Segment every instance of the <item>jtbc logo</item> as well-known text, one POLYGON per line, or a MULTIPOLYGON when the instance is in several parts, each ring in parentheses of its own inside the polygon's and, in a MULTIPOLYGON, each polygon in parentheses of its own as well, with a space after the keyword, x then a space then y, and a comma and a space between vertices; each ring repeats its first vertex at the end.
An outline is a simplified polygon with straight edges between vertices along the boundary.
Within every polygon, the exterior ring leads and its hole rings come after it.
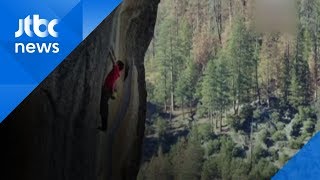
POLYGON ((44 19, 40 19, 40 16, 36 14, 37 15, 33 15, 33 19, 30 18, 30 15, 28 16, 24 19, 19 19, 19 28, 17 32, 15 32, 15 37, 17 38, 22 36, 23 34, 24 33, 30 37, 33 37, 33 33, 37 36, 41 38, 45 38, 46 37, 50 34, 53 37, 58 37, 58 31, 57 33, 54 29, 55 27, 58 23, 58 19, 53 19, 53 20, 49 22, 48 20, 44 19), (45 28, 45 29, 41 31, 40 28, 42 26, 46 27, 45 28), (33 32, 32 30, 33 28, 33 32))

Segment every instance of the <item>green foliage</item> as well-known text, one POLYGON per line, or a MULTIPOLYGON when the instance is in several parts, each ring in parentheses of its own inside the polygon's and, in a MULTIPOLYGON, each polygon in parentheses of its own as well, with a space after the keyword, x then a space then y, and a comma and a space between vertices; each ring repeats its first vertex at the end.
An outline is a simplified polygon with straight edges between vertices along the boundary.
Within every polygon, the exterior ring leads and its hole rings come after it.
POLYGON ((177 102, 183 105, 188 104, 195 99, 195 96, 194 95, 196 90, 196 86, 195 85, 198 78, 198 71, 196 65, 193 61, 188 60, 189 62, 187 65, 186 69, 184 71, 183 70, 181 75, 178 79, 176 91, 177 95, 177 102))
POLYGON ((231 102, 230 85, 230 73, 227 66, 225 57, 222 53, 219 58, 219 59, 210 60, 206 69, 203 80, 201 90, 202 97, 201 102, 206 106, 209 113, 215 112, 219 112, 221 114, 229 107, 231 102))
POLYGON ((205 105, 198 103, 196 109, 196 113, 199 118, 207 118, 208 116, 208 109, 205 105))
POLYGON ((218 159, 214 157, 210 157, 209 159, 205 161, 201 175, 201 180, 210 180, 221 179, 221 173, 220 169, 221 167, 218 163, 218 159))
POLYGON ((253 118, 257 120, 260 120, 262 117, 262 112, 260 108, 258 108, 254 110, 253 113, 253 118))
POLYGON ((248 120, 250 120, 254 117, 253 116, 254 107, 253 107, 249 104, 244 104, 242 108, 241 109, 239 114, 240 118, 248 120))
POLYGON ((183 157, 182 157, 184 153, 184 151, 187 147, 188 143, 187 143, 186 139, 182 138, 179 138, 177 143, 172 146, 168 156, 169 156, 169 158, 172 162, 174 165, 178 165, 182 160, 183 162, 183 157))
MULTIPOLYGON (((203 162, 204 151, 199 142, 200 141, 196 141, 197 137, 189 137, 188 141, 182 140, 184 139, 179 140, 177 144, 171 148, 169 155, 169 158, 172 164, 172 168, 173 174, 174 179, 200 179, 203 162)), ((193 134, 196 135, 196 133, 193 134)))
POLYGON ((280 150, 281 149, 282 149, 288 146, 288 142, 286 141, 281 141, 277 143, 280 150))
POLYGON ((284 108, 288 107, 289 103, 289 98, 291 82, 291 76, 292 66, 290 63, 290 61, 292 57, 290 54, 290 46, 291 45, 287 44, 284 55, 281 59, 280 64, 281 70, 279 73, 279 81, 280 99, 280 107, 284 108))
MULTIPOLYGON (((285 163, 289 157, 284 152, 300 149, 306 138, 310 137, 320 127, 315 110, 320 112, 318 107, 314 109, 310 108, 317 99, 315 92, 319 91, 318 82, 319 39, 320 15, 320 0, 301 1, 298 6, 299 14, 297 33, 295 38, 286 38, 284 33, 262 33, 258 36, 250 30, 251 18, 245 18, 246 7, 242 7, 242 3, 226 2, 222 0, 196 1, 192 0, 187 2, 178 0, 176 1, 162 1, 158 16, 154 38, 146 56, 146 68, 148 100, 167 109, 168 105, 171 100, 177 109, 173 117, 173 123, 181 117, 175 117, 183 108, 195 109, 197 118, 201 117, 200 121, 195 123, 188 137, 180 139, 177 143, 170 148, 170 152, 166 155, 161 154, 153 157, 139 177, 144 179, 268 179, 277 171, 273 164, 285 163), (216 135, 212 133, 212 128, 204 123, 212 115, 216 115, 225 125, 216 135), (250 155, 247 159, 245 155, 250 153, 246 147, 253 142, 253 166, 250 165, 250 155), (280 100, 280 106, 274 106, 271 99, 280 100), (229 4, 231 10, 232 18, 229 18, 229 4), (227 124, 225 124, 224 117, 226 114, 227 124), (229 129, 237 131, 231 133, 229 129)), ((159 119, 154 122, 155 131, 161 141, 166 134, 167 120, 159 119)), ((153 128, 147 128, 148 132, 152 133, 153 128)))
POLYGON ((274 175, 276 173, 277 169, 274 165, 267 160, 266 159, 262 159, 257 162, 257 164, 252 168, 254 169, 250 172, 248 180, 249 179, 253 179, 251 180, 260 179, 270 179, 270 176, 274 175))
POLYGON ((225 154, 223 155, 231 155, 232 152, 236 144, 234 142, 229 136, 223 136, 220 138, 221 146, 221 152, 225 154))
POLYGON ((291 136, 296 137, 300 136, 301 134, 301 128, 303 125, 301 118, 300 120, 298 113, 293 120, 292 127, 290 134, 291 136))
POLYGON ((232 87, 233 101, 241 104, 245 103, 249 103, 252 99, 251 91, 252 89, 254 70, 254 66, 256 63, 256 59, 254 59, 254 47, 253 38, 250 33, 247 29, 243 18, 240 17, 235 20, 233 27, 232 25, 232 30, 228 46, 228 54, 230 57, 230 65, 232 77, 232 82, 233 86, 232 87))
POLYGON ((295 116, 293 120, 292 125, 291 136, 297 137, 301 135, 302 133, 301 129, 304 125, 304 133, 309 133, 309 134, 313 133, 314 129, 314 124, 316 120, 316 115, 313 109, 312 109, 308 107, 299 106, 298 108, 298 112, 295 116))
POLYGON ((155 126, 156 132, 159 138, 163 137, 165 135, 167 127, 167 123, 166 120, 162 119, 163 118, 158 118, 155 123, 155 126))
POLYGON ((266 124, 266 126, 268 130, 268 132, 270 133, 269 136, 269 140, 271 138, 271 134, 272 135, 278 130, 276 126, 277 125, 272 122, 270 122, 266 124))
POLYGON ((237 115, 228 115, 227 117, 227 121, 230 127, 233 129, 237 132, 242 129, 242 127, 244 120, 240 119, 241 118, 237 115))
POLYGON ((154 101, 156 99, 155 96, 156 96, 155 93, 155 88, 154 84, 147 80, 146 81, 146 86, 148 94, 149 99, 154 101))
POLYGON ((209 141, 214 135, 213 131, 212 133, 212 129, 210 125, 211 124, 206 123, 204 124, 200 124, 202 125, 197 126, 198 135, 200 139, 201 140, 205 141, 209 141))
POLYGON ((260 145, 258 145, 254 148, 253 153, 253 158, 256 162, 257 161, 262 158, 268 157, 270 154, 267 150, 267 149, 264 148, 260 145))
POLYGON ((254 109, 250 104, 244 104, 239 113, 239 115, 232 115, 232 114, 227 116, 227 121, 231 128, 235 130, 236 132, 240 130, 242 130, 248 133, 249 132, 251 127, 250 126, 253 119, 253 115, 254 109))
POLYGON ((287 163, 287 162, 290 158, 287 154, 283 153, 284 154, 281 154, 279 158, 279 162, 283 165, 287 163))
MULTIPOLYGON (((170 40, 172 37, 167 35, 169 34, 171 35, 169 27, 173 23, 171 18, 167 18, 160 22, 158 24, 158 32, 159 40, 155 42, 157 49, 155 56, 157 60, 157 66, 159 70, 159 73, 157 79, 159 80, 155 84, 154 95, 155 93, 155 101, 161 103, 165 103, 169 97, 170 89, 170 84, 171 84, 169 76, 170 74, 170 62, 171 52, 169 52, 167 47, 171 46, 170 45, 170 40)), ((164 13, 169 13, 165 11, 164 13)))
POLYGON ((168 158, 162 154, 161 153, 159 157, 153 157, 150 162, 150 163, 147 164, 146 167, 145 171, 141 171, 139 175, 141 179, 160 180, 170 180, 172 177, 172 167, 170 163, 168 158))
POLYGON ((303 145, 303 142, 301 138, 297 138, 299 139, 292 139, 289 143, 290 148, 295 149, 301 149, 303 145))
POLYGON ((206 109, 210 112, 212 111, 214 107, 216 107, 215 95, 217 95, 213 92, 215 92, 215 87, 217 87, 214 75, 214 72, 216 68, 215 63, 214 65, 213 61, 208 62, 208 66, 204 74, 204 76, 201 89, 201 93, 202 97, 201 101, 204 106, 208 108, 206 109))
POLYGON ((249 163, 246 163, 248 162, 241 160, 243 159, 235 158, 237 159, 233 159, 233 161, 231 163, 230 173, 231 179, 237 180, 238 179, 246 179, 248 177, 249 171, 249 167, 250 169, 249 163))
POLYGON ((279 130, 283 130, 285 127, 285 123, 281 122, 277 122, 276 125, 277 129, 279 130))
POLYGON ((273 161, 275 161, 279 159, 279 152, 278 154, 279 150, 275 149, 271 149, 270 152, 271 156, 273 161))
POLYGON ((245 156, 245 152, 243 148, 239 146, 235 146, 232 151, 232 156, 235 157, 239 157, 243 158, 245 156))
POLYGON ((318 120, 315 126, 315 130, 316 132, 320 131, 320 121, 318 120))
POLYGON ((272 140, 275 141, 286 141, 287 139, 287 137, 285 133, 281 131, 279 131, 275 132, 272 136, 272 140))
POLYGON ((202 178, 203 180, 224 179, 244 179, 246 178, 248 173, 249 173, 249 164, 241 159, 237 158, 231 158, 231 154, 228 154, 231 152, 223 153, 222 150, 220 155, 215 157, 210 157, 204 164, 202 174, 202 178))
POLYGON ((314 106, 315 112, 316 113, 315 117, 316 115, 315 122, 316 120, 315 125, 315 130, 316 132, 320 131, 320 118, 319 120, 320 114, 320 100, 317 100, 314 106))
POLYGON ((173 157, 172 161, 174 165, 175 179, 200 179, 201 175, 201 171, 203 163, 203 161, 204 151, 199 142, 200 141, 195 141, 196 138, 190 138, 194 140, 187 141, 189 142, 184 150, 180 149, 179 154, 175 153, 176 155, 170 157, 173 157))
POLYGON ((254 107, 249 104, 244 104, 241 109, 239 115, 239 117, 243 120, 239 122, 241 122, 241 129, 243 129, 246 133, 250 132, 251 127, 251 123, 253 119, 253 115, 254 107))
POLYGON ((280 113, 276 111, 274 113, 273 111, 271 115, 270 116, 271 120, 274 122, 279 122, 280 120, 280 113))
POLYGON ((304 128, 304 133, 312 134, 314 132, 315 128, 315 123, 313 121, 309 120, 307 121, 305 121, 303 126, 304 128))
POLYGON ((230 104, 231 102, 230 95, 231 97, 230 90, 231 88, 229 83, 230 77, 230 73, 227 62, 225 61, 227 60, 226 56, 222 55, 221 55, 219 59, 218 58, 217 66, 215 74, 215 79, 217 83, 216 92, 216 99, 220 105, 221 112, 227 108, 230 104))
POLYGON ((304 52, 305 48, 304 35, 304 30, 301 24, 299 24, 298 29, 296 47, 296 55, 294 64, 292 80, 291 79, 290 95, 289 100, 292 105, 296 108, 297 108, 302 105, 303 106, 309 105, 310 101, 310 96, 311 92, 310 85, 310 73, 308 65, 308 58, 306 54, 304 52))
POLYGON ((274 128, 272 128, 268 127, 268 131, 267 129, 262 129, 259 133, 258 139, 260 143, 263 143, 268 147, 272 146, 274 142, 273 142, 271 138, 271 134, 275 131, 274 128))
POLYGON ((316 115, 315 111, 311 107, 307 107, 302 106, 298 107, 298 111, 299 119, 301 119, 303 121, 309 120, 311 121, 315 121, 317 116, 316 115))
POLYGON ((219 153, 220 151, 221 144, 219 140, 220 139, 214 139, 216 140, 212 140, 208 141, 206 148, 207 146, 207 155, 209 155, 209 156, 215 153, 219 153))
POLYGON ((264 129, 259 133, 259 141, 264 143, 267 144, 268 142, 268 140, 270 136, 270 132, 268 130, 264 129))

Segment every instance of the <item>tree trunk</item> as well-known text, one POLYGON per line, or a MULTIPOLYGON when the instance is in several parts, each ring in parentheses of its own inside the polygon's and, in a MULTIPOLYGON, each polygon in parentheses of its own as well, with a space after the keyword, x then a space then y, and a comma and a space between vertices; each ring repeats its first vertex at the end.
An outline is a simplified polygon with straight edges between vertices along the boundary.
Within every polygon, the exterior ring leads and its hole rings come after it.
POLYGON ((252 126, 253 127, 252 123, 251 122, 250 136, 250 171, 252 169, 252 165, 253 159, 252 161, 253 151, 252 153, 253 147, 252 138, 253 130, 252 126))
POLYGON ((215 130, 214 122, 213 113, 211 111, 211 122, 212 126, 211 127, 213 133, 215 130))
POLYGON ((217 116, 215 116, 216 123, 215 124, 216 129, 220 128, 218 126, 219 118, 218 120, 217 116))
POLYGON ((220 132, 222 132, 222 125, 223 115, 223 111, 221 106, 220 111, 220 132))
POLYGON ((164 103, 164 109, 166 113, 168 109, 167 106, 167 93, 166 89, 167 85, 167 81, 165 77, 164 80, 164 85, 165 89, 164 87, 165 91, 164 94, 165 92, 164 103))
MULTIPOLYGON (((174 66, 173 57, 173 39, 171 35, 170 37, 170 51, 171 67, 170 77, 171 83, 170 93, 171 95, 171 115, 173 114, 174 110, 174 85, 173 72, 174 68, 173 70, 174 66)), ((172 31, 172 25, 171 27, 171 33, 172 31)))
POLYGON ((200 0, 197 0, 197 18, 196 29, 198 29, 200 24, 200 0))
POLYGON ((222 44, 222 36, 221 38, 222 30, 222 19, 221 0, 214 0, 214 10, 215 18, 217 29, 218 36, 220 45, 222 44))
POLYGON ((214 123, 213 119, 212 110, 209 110, 209 120, 211 124, 211 130, 213 133, 215 128, 214 127, 214 123))
POLYGON ((242 4, 242 13, 244 16, 245 19, 246 17, 246 12, 247 0, 241 0, 242 4))
POLYGON ((185 120, 185 116, 184 107, 184 99, 182 97, 181 109, 182 107, 182 112, 183 120, 185 120))
POLYGON ((174 111, 174 94, 173 79, 173 73, 171 70, 171 113, 175 112, 174 111))
MULTIPOLYGON (((258 101, 259 106, 261 103, 261 99, 259 86, 258 71, 258 57, 256 57, 255 62, 255 76, 256 86, 256 90, 258 101)), ((257 48, 258 44, 257 39, 256 37, 256 47, 255 47, 257 51, 258 46, 257 48)))
POLYGON ((232 102, 233 106, 234 114, 237 114, 236 109, 236 96, 235 81, 235 77, 236 76, 232 75, 232 90, 233 98, 232 102))
POLYGON ((176 28, 176 37, 178 37, 179 33, 179 25, 178 10, 179 10, 177 6, 178 6, 178 2, 179 1, 175 0, 175 14, 176 28))
POLYGON ((318 97, 317 93, 318 87, 317 88, 318 84, 317 86, 318 76, 318 50, 317 37, 314 41, 314 97, 316 101, 317 99, 317 95, 318 97))
POLYGON ((232 8, 233 10, 232 5, 232 0, 229 0, 229 22, 231 26, 232 22, 233 13, 232 10, 233 12, 232 8))
POLYGON ((240 82, 242 73, 241 70, 242 67, 241 66, 242 63, 240 58, 238 58, 237 72, 237 76, 238 80, 237 78, 238 83, 237 83, 236 98, 237 96, 236 103, 236 114, 239 115, 239 108, 241 100, 241 97, 240 97, 242 93, 243 93, 241 84, 238 82, 240 82))

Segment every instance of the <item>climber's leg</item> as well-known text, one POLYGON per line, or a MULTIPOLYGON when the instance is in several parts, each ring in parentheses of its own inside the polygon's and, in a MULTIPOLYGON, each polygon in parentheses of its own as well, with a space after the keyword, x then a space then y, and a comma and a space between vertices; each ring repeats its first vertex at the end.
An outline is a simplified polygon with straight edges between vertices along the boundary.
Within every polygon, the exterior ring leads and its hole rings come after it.
POLYGON ((100 105, 101 124, 101 127, 97 128, 100 130, 105 131, 107 129, 108 121, 108 102, 110 97, 110 93, 108 91, 102 90, 100 105))
POLYGON ((110 97, 113 101, 114 100, 117 98, 117 90, 115 88, 114 92, 110 92, 110 97))

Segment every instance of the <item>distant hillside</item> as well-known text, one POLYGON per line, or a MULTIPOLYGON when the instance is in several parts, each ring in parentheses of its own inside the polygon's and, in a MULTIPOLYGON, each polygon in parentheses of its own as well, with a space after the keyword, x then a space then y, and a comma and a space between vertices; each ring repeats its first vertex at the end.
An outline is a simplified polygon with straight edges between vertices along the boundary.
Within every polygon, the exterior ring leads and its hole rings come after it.
POLYGON ((188 1, 178 0, 163 0, 160 4, 155 34, 145 58, 148 100, 152 106, 146 129, 144 164, 140 170, 139 179, 268 179, 292 157, 319 129, 319 66, 319 35, 320 1, 316 0, 305 1, 301 0, 297 1, 297 16, 292 18, 297 20, 296 28, 291 31, 282 31, 258 32, 255 26, 255 17, 252 12, 254 5, 252 0, 192 0, 188 1))

